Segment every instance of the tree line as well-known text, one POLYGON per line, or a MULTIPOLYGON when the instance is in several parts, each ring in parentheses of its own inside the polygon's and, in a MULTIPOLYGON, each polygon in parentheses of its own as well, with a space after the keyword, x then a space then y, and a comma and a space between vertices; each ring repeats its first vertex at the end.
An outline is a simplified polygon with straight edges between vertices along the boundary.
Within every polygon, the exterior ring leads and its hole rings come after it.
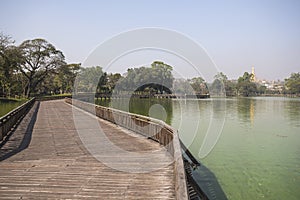
POLYGON ((210 93, 218 95, 223 92, 225 96, 242 96, 246 97, 250 96, 273 95, 289 95, 300 96, 300 73, 292 73, 288 79, 287 77, 279 88, 271 88, 273 89, 267 88, 264 84, 253 81, 253 74, 246 72, 236 80, 229 80, 224 73, 220 72, 215 76, 215 80, 213 82, 210 86, 210 93))
MULTIPOLYGON (((83 68, 80 63, 66 63, 63 52, 55 48, 54 45, 43 39, 26 40, 16 47, 13 40, 10 36, 0 33, 0 96, 11 97, 29 97, 37 95, 43 95, 60 94, 76 92, 94 92, 102 94, 111 94, 115 92, 118 94, 124 93, 147 94, 163 94, 167 93, 188 94, 208 94, 220 96, 252 96, 266 94, 268 91, 266 87, 260 84, 253 82, 251 73, 245 72, 237 81, 229 80, 225 74, 221 72, 216 74, 212 83, 208 83, 201 77, 196 77, 189 79, 175 79, 172 74, 173 67, 160 61, 154 61, 150 67, 128 68, 127 72, 123 75, 119 73, 108 73, 103 71, 102 67, 96 66, 83 68)), ((300 73, 292 73, 290 77, 286 79, 282 93, 287 94, 300 95, 300 73)))
POLYGON ((154 93, 171 93, 171 90, 174 78, 172 74, 172 67, 162 62, 158 61, 152 62, 151 67, 129 68, 125 76, 118 73, 108 73, 103 71, 102 67, 98 66, 88 67, 81 67, 81 63, 66 63, 63 52, 57 49, 47 41, 43 39, 26 40, 16 47, 11 37, 0 33, 0 96, 11 97, 20 96, 28 98, 32 96, 38 95, 61 94, 75 92, 93 92, 107 94, 111 94, 118 84, 117 92, 125 91, 139 93, 149 92, 154 93))

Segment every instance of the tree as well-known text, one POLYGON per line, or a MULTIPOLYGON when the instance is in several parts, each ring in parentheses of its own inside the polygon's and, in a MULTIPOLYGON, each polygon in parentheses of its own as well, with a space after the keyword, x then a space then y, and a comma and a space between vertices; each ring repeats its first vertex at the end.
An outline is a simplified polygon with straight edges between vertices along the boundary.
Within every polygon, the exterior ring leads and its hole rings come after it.
POLYGON ((183 79, 175 79, 173 83, 173 90, 176 94, 187 95, 193 95, 194 91, 189 82, 187 81, 189 80, 183 79))
POLYGON ((236 84, 232 81, 228 80, 227 76, 224 73, 220 72, 214 76, 214 80, 210 88, 210 92, 214 95, 221 96, 225 95, 228 96, 235 96, 236 94, 236 84))
POLYGON ((125 77, 120 79, 117 89, 118 92, 125 91, 129 92, 133 91, 138 94, 149 93, 153 94, 154 93, 160 94, 167 93, 172 93, 171 89, 172 89, 174 79, 172 73, 172 68, 171 66, 159 61, 156 61, 151 64, 151 67, 129 68, 125 77))
POLYGON ((260 85, 258 88, 258 93, 261 95, 266 93, 267 89, 267 87, 263 85, 260 85))
POLYGON ((171 93, 171 89, 173 84, 174 77, 173 79, 172 70, 173 70, 172 66, 171 66, 160 61, 154 61, 151 65, 151 74, 153 74, 152 78, 153 83, 152 87, 157 90, 162 94, 164 92, 171 93))
POLYGON ((227 94, 224 93, 226 92, 225 87, 226 84, 228 80, 227 76, 221 72, 220 72, 214 76, 214 80, 210 87, 210 93, 213 95, 219 96, 223 96, 227 94))
POLYGON ((105 74, 100 66, 95 66, 97 67, 91 67, 81 68, 76 78, 76 84, 75 82, 76 88, 76 93, 79 92, 91 92, 95 93, 99 91, 100 88, 106 84, 106 72, 105 74))
POLYGON ((236 82, 232 81, 233 80, 228 80, 226 83, 225 88, 226 92, 226 96, 236 96, 237 94, 237 86, 236 82))
POLYGON ((57 87, 59 88, 59 93, 71 93, 73 88, 74 82, 76 77, 79 72, 80 68, 80 64, 76 64, 74 63, 72 64, 68 64, 60 66, 57 71, 56 74, 55 78, 57 87))
POLYGON ((2 93, 5 95, 7 92, 9 97, 10 96, 12 84, 16 81, 12 78, 17 68, 17 65, 21 62, 20 55, 20 51, 13 45, 14 41, 12 40, 10 36, 5 35, 1 33, 0 36, 0 82, 0 86, 2 89, 2 93))
POLYGON ((110 73, 112 74, 107 75, 106 88, 106 90, 107 88, 106 93, 112 93, 115 87, 118 82, 122 77, 120 73, 114 73, 116 74, 110 73))
POLYGON ((190 80, 188 80, 196 95, 197 94, 207 94, 209 93, 207 85, 205 81, 202 77, 195 77, 190 80))
POLYGON ((214 77, 214 79, 218 79, 223 82, 224 82, 224 83, 228 81, 228 79, 226 75, 222 72, 217 73, 214 77))
POLYGON ((55 48, 52 44, 43 39, 36 39, 32 40, 27 40, 22 43, 19 47, 22 53, 23 62, 19 65, 19 69, 22 74, 26 77, 27 81, 26 91, 25 92, 27 97, 30 97, 32 91, 34 91, 37 86, 51 73, 55 71, 59 66, 65 65, 63 53, 55 48))
POLYGON ((253 96, 257 94, 258 92, 257 85, 255 83, 251 82, 251 79, 252 75, 247 72, 246 71, 242 77, 239 77, 237 86, 238 90, 239 93, 243 96, 253 96))
POLYGON ((300 74, 299 72, 297 73, 292 73, 290 77, 286 79, 285 80, 285 85, 287 88, 289 93, 292 94, 300 94, 300 74))

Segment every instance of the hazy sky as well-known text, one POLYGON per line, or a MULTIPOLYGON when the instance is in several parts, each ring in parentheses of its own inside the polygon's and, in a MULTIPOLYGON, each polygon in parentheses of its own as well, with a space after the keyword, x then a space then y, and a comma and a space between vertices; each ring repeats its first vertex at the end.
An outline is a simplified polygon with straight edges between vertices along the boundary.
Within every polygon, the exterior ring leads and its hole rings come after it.
POLYGON ((53 0, 49 1, 9 0, 1 0, 0 5, 0 31, 13 37, 18 44, 27 39, 44 38, 64 52, 67 62, 71 63, 78 62, 82 63, 97 46, 113 36, 125 31, 146 27, 157 27, 176 31, 186 35, 204 47, 219 69, 232 78, 236 78, 246 71, 251 71, 251 66, 255 67, 257 78, 276 79, 283 79, 289 76, 291 72, 300 72, 300 0, 287 0, 227 1, 170 1, 154 0, 148 1, 144 0, 134 1, 129 0, 125 1, 89 1, 53 0))

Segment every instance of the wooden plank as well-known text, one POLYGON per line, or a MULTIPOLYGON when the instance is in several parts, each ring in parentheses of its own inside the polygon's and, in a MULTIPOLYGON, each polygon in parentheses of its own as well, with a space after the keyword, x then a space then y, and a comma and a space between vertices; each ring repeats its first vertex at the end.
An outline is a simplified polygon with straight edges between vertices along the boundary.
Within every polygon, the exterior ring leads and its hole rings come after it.
MULTIPOLYGON (((0 199, 19 198, 34 198, 38 199, 45 198, 75 199, 91 198, 106 199, 110 198, 121 199, 175 199, 174 164, 168 164, 172 158, 168 152, 157 143, 151 140, 148 140, 143 137, 135 136, 112 124, 99 120, 100 125, 105 132, 106 136, 116 145, 128 151, 135 152, 156 151, 156 159, 151 163, 127 163, 132 169, 146 165, 150 165, 154 163, 167 163, 161 169, 147 173, 131 173, 117 170, 109 167, 94 158, 90 154, 83 145, 77 133, 73 119, 72 108, 60 100, 56 101, 51 101, 41 102, 37 117, 33 130, 28 132, 24 131, 25 122, 29 123, 34 114, 33 110, 24 118, 20 130, 16 130, 11 139, 19 140, 19 142, 10 142, 2 146, 0 150, 0 155, 6 158, 0 162, 0 199), (24 142, 25 133, 31 136, 30 140, 24 142), (17 151, 22 141, 26 148, 17 151)), ((115 158, 118 158, 118 154, 115 154, 115 158)), ((114 161, 113 156, 110 160, 114 161)), ((126 156, 123 161, 126 162, 126 156)))

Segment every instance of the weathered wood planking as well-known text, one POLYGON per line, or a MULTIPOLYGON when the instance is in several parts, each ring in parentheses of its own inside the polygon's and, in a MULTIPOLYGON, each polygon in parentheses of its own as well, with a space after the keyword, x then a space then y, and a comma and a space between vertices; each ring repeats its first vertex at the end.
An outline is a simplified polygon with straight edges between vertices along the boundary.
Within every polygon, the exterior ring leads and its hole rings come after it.
MULTIPOLYGON (((47 198, 64 199, 175 199, 174 164, 169 164, 158 170, 147 173, 131 173, 119 171, 106 166, 90 155, 83 145, 76 131, 73 119, 71 106, 60 100, 58 101, 51 101, 41 102, 39 109, 36 103, 32 109, 25 117, 15 132, 9 139, 7 143, 3 145, 0 151, 0 155, 2 159, 0 163, 0 199, 19 199, 24 198, 43 199, 47 198), (35 113, 35 109, 38 109, 36 122, 33 121, 35 113), (30 124, 35 124, 32 130, 30 124)), ((128 151, 156 151, 156 155, 157 159, 151 162, 162 162, 169 163, 172 158, 158 143, 138 136, 133 136, 115 125, 99 120, 101 127, 105 130, 105 134, 115 143, 128 151)), ((152 163, 135 163, 137 166, 146 165, 152 163)), ((128 166, 136 167, 131 162, 128 166)), ((78 111, 80 113, 86 115, 84 112, 78 111)), ((122 161, 126 162, 126 158, 122 161)))
MULTIPOLYGON (((173 158, 175 187, 175 193, 177 199, 187 199, 187 193, 186 176, 185 174, 182 156, 177 130, 165 123, 164 121, 136 114, 126 112, 112 108, 105 107, 89 103, 75 99, 65 98, 66 102, 86 111, 96 116, 105 120, 116 124, 127 129, 144 136, 152 139, 156 141, 160 144, 164 146, 173 158)), ((80 119, 76 124, 82 124, 80 119)), ((153 157, 151 155, 143 157, 153 157)), ((154 157, 153 160, 157 160, 154 157)))

